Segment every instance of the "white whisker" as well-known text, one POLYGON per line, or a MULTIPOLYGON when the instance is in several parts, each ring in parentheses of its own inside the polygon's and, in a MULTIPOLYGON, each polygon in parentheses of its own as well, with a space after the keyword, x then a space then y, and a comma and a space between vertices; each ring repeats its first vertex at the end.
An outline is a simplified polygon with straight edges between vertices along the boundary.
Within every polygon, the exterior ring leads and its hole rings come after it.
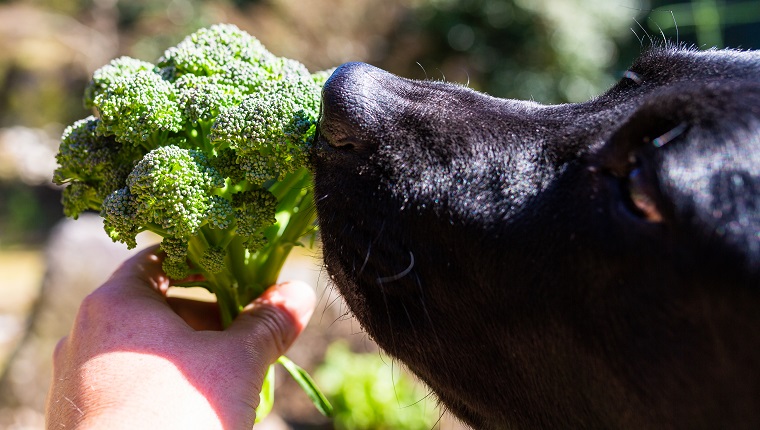
POLYGON ((412 271, 415 264, 414 254, 410 251, 410 263, 408 267, 401 272, 397 274, 391 276, 385 277, 378 277, 376 281, 378 284, 382 284, 395 281, 400 279, 408 275, 412 271))

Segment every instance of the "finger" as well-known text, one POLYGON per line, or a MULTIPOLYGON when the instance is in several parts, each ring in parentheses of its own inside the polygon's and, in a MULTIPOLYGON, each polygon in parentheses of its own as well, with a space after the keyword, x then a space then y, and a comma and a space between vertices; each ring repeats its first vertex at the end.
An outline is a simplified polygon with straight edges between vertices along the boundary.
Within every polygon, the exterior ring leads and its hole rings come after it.
POLYGON ((228 329, 229 333, 235 336, 241 336, 247 340, 246 344, 255 349, 257 354, 263 354, 263 358, 270 364, 285 353, 306 326, 314 310, 316 302, 316 296, 313 290, 309 285, 302 282, 295 281, 281 284, 271 287, 260 297, 244 309, 228 329))
POLYGON ((68 342, 68 336, 64 336, 64 337, 58 340, 54 349, 53 356, 53 365, 55 369, 56 363, 62 363, 66 355, 68 342))
POLYGON ((154 245, 143 250, 133 256, 120 265, 111 276, 107 282, 116 281, 131 285, 148 286, 164 295, 169 288, 170 280, 165 274, 162 268, 163 254, 159 252, 159 245, 154 245))
POLYGON ((115 320, 128 320, 132 324, 145 326, 159 324, 163 321, 167 323, 182 321, 172 310, 167 303, 165 295, 171 282, 162 269, 163 256, 158 251, 158 246, 152 246, 136 254, 124 262, 103 285, 85 298, 80 306, 78 317, 82 322, 91 321, 98 321, 102 319, 115 320))
POLYGON ((221 322, 219 307, 216 303, 199 301, 195 300, 177 297, 168 297, 167 301, 172 310, 178 315, 192 328, 197 331, 206 330, 221 331, 223 328, 221 322))

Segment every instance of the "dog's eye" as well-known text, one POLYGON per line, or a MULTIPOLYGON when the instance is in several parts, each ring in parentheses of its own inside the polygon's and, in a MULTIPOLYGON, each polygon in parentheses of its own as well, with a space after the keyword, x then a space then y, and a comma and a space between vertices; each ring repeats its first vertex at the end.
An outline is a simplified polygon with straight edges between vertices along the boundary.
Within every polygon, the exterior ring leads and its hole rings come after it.
POLYGON ((647 221, 655 223, 663 221, 663 217, 656 200, 657 191, 656 186, 654 181, 642 166, 635 164, 628 174, 626 181, 626 187, 628 192, 629 204, 631 210, 638 215, 647 221))

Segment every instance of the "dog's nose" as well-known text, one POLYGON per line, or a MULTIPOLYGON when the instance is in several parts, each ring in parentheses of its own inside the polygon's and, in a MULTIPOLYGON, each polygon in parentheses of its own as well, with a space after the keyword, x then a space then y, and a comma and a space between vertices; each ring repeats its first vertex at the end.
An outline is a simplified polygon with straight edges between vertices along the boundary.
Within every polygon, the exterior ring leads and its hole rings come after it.
POLYGON ((334 148, 358 151, 372 151, 376 146, 373 139, 378 133, 382 118, 388 118, 388 110, 394 101, 388 89, 397 77, 380 69, 364 63, 355 62, 345 64, 336 69, 323 87, 322 109, 319 127, 322 138, 334 148))

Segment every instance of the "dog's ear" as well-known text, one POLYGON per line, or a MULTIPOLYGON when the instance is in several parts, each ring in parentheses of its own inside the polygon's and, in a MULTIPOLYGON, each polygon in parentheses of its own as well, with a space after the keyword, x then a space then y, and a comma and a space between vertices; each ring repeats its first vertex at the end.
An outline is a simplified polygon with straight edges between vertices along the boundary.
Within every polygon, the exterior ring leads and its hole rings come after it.
POLYGON ((760 113, 755 105, 760 93, 760 85, 737 80, 718 86, 678 85, 644 103, 612 136, 598 155, 602 168, 618 179, 632 213, 648 222, 666 223, 675 232, 701 242, 707 255, 718 255, 710 247, 725 247, 733 262, 760 271, 760 113))

